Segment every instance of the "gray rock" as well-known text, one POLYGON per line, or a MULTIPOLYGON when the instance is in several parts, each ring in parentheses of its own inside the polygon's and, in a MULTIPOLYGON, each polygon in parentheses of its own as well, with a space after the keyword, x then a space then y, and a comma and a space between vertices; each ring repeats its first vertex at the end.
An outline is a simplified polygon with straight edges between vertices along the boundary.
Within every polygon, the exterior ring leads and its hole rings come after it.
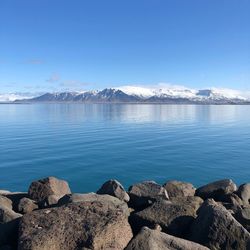
POLYGON ((146 181, 131 186, 129 189, 130 202, 129 203, 130 206, 136 209, 142 209, 148 206, 153 202, 159 199, 161 199, 168 200, 169 198, 166 190, 162 186, 158 184, 153 181, 146 181))
POLYGON ((235 183, 232 180, 228 179, 224 179, 226 180, 221 180, 214 182, 208 184, 197 189, 195 194, 205 200, 205 199, 212 198, 217 201, 224 201, 226 195, 230 194, 236 191, 237 187, 235 183))
POLYGON ((2 195, 0 195, 0 206, 2 206, 6 207, 10 209, 12 209, 12 201, 6 197, 2 195))
POLYGON ((244 227, 221 205, 220 205, 213 200, 206 200, 203 204, 199 210, 198 216, 193 223, 190 230, 190 234, 189 239, 196 242, 206 246, 212 250, 235 249, 244 250, 249 249, 250 245, 250 235, 244 227))
POLYGON ((242 200, 245 205, 249 205, 250 197, 250 183, 246 183, 248 184, 244 184, 239 187, 237 193, 238 195, 242 200))
POLYGON ((38 205, 32 200, 28 198, 22 198, 19 203, 18 206, 18 212, 25 214, 25 213, 29 213, 36 209, 38 209, 38 205))
POLYGON ((209 250, 207 247, 200 245, 196 243, 179 238, 160 232, 156 230, 152 230, 146 227, 143 227, 138 235, 133 239, 132 240, 125 249, 126 250, 180 250, 209 250))
POLYGON ((3 206, 0 206, 0 223, 6 223, 11 221, 22 216, 22 215, 15 212, 7 207, 3 206))
POLYGON ((143 226, 147 226, 153 228, 156 224, 160 225, 163 231, 170 234, 181 237, 185 236, 191 224, 196 216, 197 209, 199 208, 203 201, 200 197, 182 197, 182 199, 177 199, 174 201, 169 201, 159 200, 149 207, 139 212, 133 213, 130 218, 130 222, 135 233, 137 233, 143 226))
POLYGON ((195 190, 194 186, 190 183, 177 181, 173 180, 174 181, 169 181, 162 186, 166 189, 166 190, 168 194, 170 199, 173 197, 193 196, 194 196, 196 188, 195 190))
POLYGON ((115 197, 123 201, 128 202, 130 198, 129 197, 129 196, 122 185, 116 180, 110 180, 106 182, 102 185, 102 186, 97 192, 97 194, 107 194, 115 197))
POLYGON ((94 202, 98 201, 101 202, 107 202, 107 201, 111 203, 115 206, 119 206, 123 211, 125 213, 129 216, 130 212, 126 203, 120 200, 119 199, 109 195, 101 195, 94 193, 90 193, 84 194, 74 193, 76 194, 72 194, 66 195, 63 197, 58 201, 58 205, 61 206, 66 204, 84 202, 94 202))
POLYGON ((54 177, 49 177, 47 178, 32 182, 29 188, 28 193, 31 199, 35 200, 37 202, 43 202, 51 195, 55 195, 59 197, 63 197, 64 195, 72 193, 71 192, 69 186, 67 182, 63 180, 60 180, 54 177))
MULTIPOLYGON (((132 237, 132 232, 128 220, 128 215, 123 211, 123 207, 115 204, 108 199, 105 201, 103 196, 101 201, 87 201, 71 203, 60 207, 38 210, 23 216, 20 222, 19 231, 19 236, 18 249, 21 250, 42 250, 40 249, 61 250, 90 249, 96 250, 103 249, 124 249, 132 237)), ((117 200, 117 204, 125 203, 113 197, 112 198, 117 200)))
POLYGON ((238 209, 238 211, 234 213, 234 216, 237 220, 239 222, 243 225, 244 228, 248 230, 249 233, 250 231, 250 207, 243 207, 242 209, 238 209))

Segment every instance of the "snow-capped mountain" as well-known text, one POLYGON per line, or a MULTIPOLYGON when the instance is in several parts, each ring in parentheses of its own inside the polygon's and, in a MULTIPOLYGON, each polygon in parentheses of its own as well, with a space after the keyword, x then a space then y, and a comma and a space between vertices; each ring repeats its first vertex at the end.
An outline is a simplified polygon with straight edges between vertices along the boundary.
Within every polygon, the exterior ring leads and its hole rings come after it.
POLYGON ((78 102, 101 103, 147 103, 156 103, 179 104, 250 104, 250 94, 230 89, 220 89, 216 88, 196 90, 183 87, 173 87, 165 86, 148 88, 144 87, 128 86, 121 86, 123 87, 112 88, 108 88, 101 90, 77 92, 48 93, 32 98, 12 98, 21 102, 78 102))

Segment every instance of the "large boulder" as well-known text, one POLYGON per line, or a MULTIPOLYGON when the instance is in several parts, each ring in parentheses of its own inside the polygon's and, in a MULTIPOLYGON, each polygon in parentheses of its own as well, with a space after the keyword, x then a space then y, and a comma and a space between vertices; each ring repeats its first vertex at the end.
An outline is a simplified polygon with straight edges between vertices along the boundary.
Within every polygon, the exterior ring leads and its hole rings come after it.
POLYGON ((63 180, 58 179, 54 177, 47 177, 47 178, 32 182, 29 188, 28 193, 31 199, 36 200, 34 201, 44 203, 49 196, 52 195, 58 196, 58 199, 62 197, 67 194, 71 194, 71 191, 67 182, 63 180))
POLYGON ((145 181, 131 186, 129 189, 130 202, 129 203, 130 206, 136 209, 142 209, 148 206, 153 202, 159 199, 168 200, 169 198, 166 190, 162 186, 158 184, 153 181, 145 181))
POLYGON ((132 240, 125 249, 126 250, 159 250, 209 250, 207 247, 200 245, 196 243, 179 238, 163 233, 157 230, 152 230, 146 227, 143 227, 138 235, 133 239, 132 240))
POLYGON ((244 184, 239 187, 237 193, 238 195, 242 200, 245 205, 249 205, 250 197, 250 183, 246 183, 248 184, 244 184))
POLYGON ((101 249, 124 249, 132 237, 132 231, 128 222, 128 214, 124 212, 124 205, 125 203, 113 197, 111 199, 116 199, 116 203, 102 197, 102 200, 83 201, 68 204, 60 207, 38 210, 23 216, 20 223, 19 230, 19 240, 18 249, 21 250, 63 250, 86 249, 98 250, 101 249))
POLYGON ((115 206, 119 206, 125 212, 123 213, 129 214, 129 212, 128 205, 117 198, 114 197, 109 195, 101 195, 94 193, 89 193, 83 194, 79 193, 75 193, 73 194, 65 195, 65 196, 61 198, 58 202, 58 206, 61 206, 66 204, 84 202, 97 202, 95 201, 103 202, 107 202, 107 201, 111 203, 115 206))
POLYGON ((163 186, 166 190, 168 194, 170 199, 174 197, 192 196, 194 196, 196 188, 190 183, 178 181, 172 180, 174 181, 169 181, 164 184, 163 186))
POLYGON ((8 209, 12 209, 12 201, 6 197, 2 195, 0 195, 0 206, 10 208, 8 209))
POLYGON ((196 213, 203 201, 200 197, 182 197, 182 199, 176 199, 175 201, 171 201, 159 200, 149 207, 141 211, 131 214, 130 220, 132 227, 136 234, 143 226, 147 226, 153 228, 156 224, 160 225, 164 232, 169 233, 176 236, 183 237, 187 232, 191 224, 196 217, 196 213))
POLYGON ((209 200, 205 201, 199 210, 198 216, 193 223, 190 230, 190 234, 189 239, 196 242, 208 246, 211 250, 230 249, 236 249, 245 250, 250 249, 250 235, 246 229, 232 216, 230 212, 226 210, 223 206, 217 203, 213 200, 209 200))
POLYGON ((18 210, 19 212, 24 214, 27 213, 31 212, 36 209, 38 209, 38 205, 32 200, 28 198, 25 198, 25 197, 21 199, 18 205, 18 210))
POLYGON ((110 180, 106 182, 102 185, 102 186, 97 192, 97 194, 107 194, 115 197, 123 201, 128 202, 130 198, 129 197, 129 196, 122 185, 116 180, 110 180))
POLYGON ((214 182, 208 184, 197 189, 195 195, 199 196, 203 199, 205 200, 206 199, 212 198, 217 201, 223 201, 225 200, 225 196, 232 193, 236 191, 237 187, 235 183, 232 180, 228 179, 224 179, 226 180, 221 180, 214 182))

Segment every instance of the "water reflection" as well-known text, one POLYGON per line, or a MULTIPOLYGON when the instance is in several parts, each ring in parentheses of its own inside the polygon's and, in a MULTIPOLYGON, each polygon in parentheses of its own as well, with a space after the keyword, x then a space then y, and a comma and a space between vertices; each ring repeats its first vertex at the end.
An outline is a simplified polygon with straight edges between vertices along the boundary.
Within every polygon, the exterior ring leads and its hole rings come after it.
POLYGON ((34 122, 41 121, 57 122, 76 123, 80 123, 86 121, 106 121, 126 123, 148 123, 157 122, 175 124, 182 123, 203 122, 211 124, 217 124, 221 123, 225 124, 240 120, 249 122, 250 106, 240 106, 228 105, 224 106, 186 105, 178 105, 134 104, 34 104, 32 105, 0 105, 0 122, 13 120, 34 122))

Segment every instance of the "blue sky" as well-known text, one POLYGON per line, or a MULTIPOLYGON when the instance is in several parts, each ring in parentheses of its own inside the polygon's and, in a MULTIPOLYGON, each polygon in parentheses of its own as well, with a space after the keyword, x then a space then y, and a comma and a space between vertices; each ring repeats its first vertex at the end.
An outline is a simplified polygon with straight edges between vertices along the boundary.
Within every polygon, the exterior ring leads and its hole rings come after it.
POLYGON ((117 0, 17 0, 0 0, 0 92, 20 91, 27 92, 91 89, 100 89, 105 87, 125 85, 150 85, 163 82, 195 88, 222 87, 245 90, 250 88, 250 0, 117 0))

